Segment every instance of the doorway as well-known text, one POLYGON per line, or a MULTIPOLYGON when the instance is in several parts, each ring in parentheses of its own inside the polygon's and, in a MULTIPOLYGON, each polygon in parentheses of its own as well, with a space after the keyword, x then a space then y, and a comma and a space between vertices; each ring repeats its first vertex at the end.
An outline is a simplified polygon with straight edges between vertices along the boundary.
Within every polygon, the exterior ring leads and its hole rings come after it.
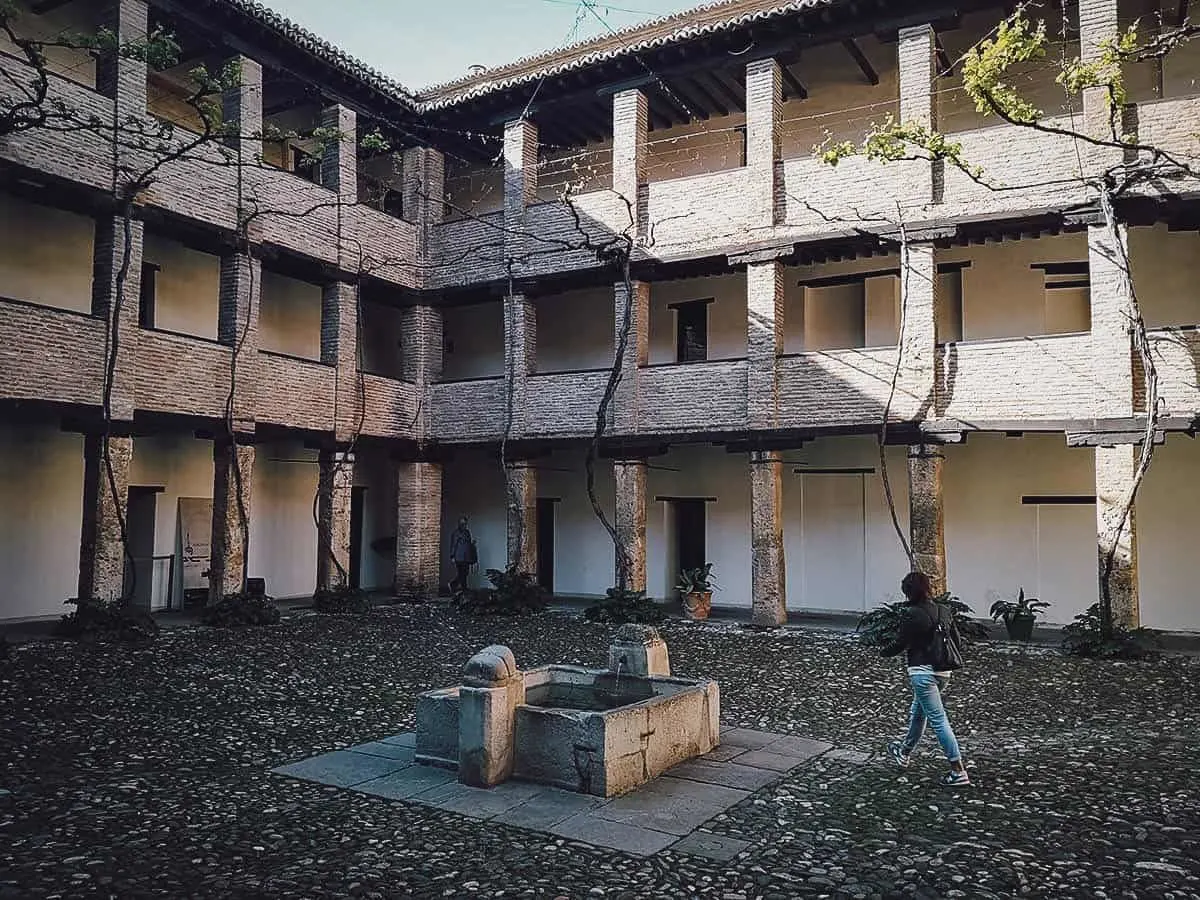
POLYGON ((703 567, 707 563, 706 534, 706 501, 702 499, 678 499, 673 502, 675 525, 675 556, 678 570, 690 570, 703 567))
POLYGON ((349 565, 349 586, 353 589, 359 589, 361 585, 361 571, 363 540, 363 529, 366 487, 354 486, 351 491, 349 565))
MULTIPOLYGON (((130 486, 128 490, 128 503, 126 515, 126 525, 130 558, 125 559, 125 589, 128 593, 132 581, 132 602, 138 609, 151 610, 154 594, 154 554, 157 496, 162 487, 130 486)), ((167 585, 164 590, 169 594, 171 586, 167 585)))
POLYGON ((536 537, 537 577, 539 586, 546 592, 552 595, 554 591, 555 545, 555 508, 557 500, 553 498, 538 498, 536 510, 536 537))
POLYGON ((865 475, 857 473, 814 472, 801 474, 802 582, 802 605, 808 609, 862 612, 866 609, 865 572, 865 475))

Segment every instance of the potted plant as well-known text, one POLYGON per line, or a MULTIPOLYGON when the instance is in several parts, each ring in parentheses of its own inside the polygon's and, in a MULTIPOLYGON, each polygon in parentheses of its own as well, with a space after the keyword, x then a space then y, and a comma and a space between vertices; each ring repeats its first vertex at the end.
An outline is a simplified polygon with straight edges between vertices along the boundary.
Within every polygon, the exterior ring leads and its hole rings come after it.
POLYGON ((677 589, 680 593, 685 613, 689 619, 698 620, 706 619, 710 613, 712 592, 715 586, 711 578, 712 563, 707 563, 702 567, 681 571, 677 589))
POLYGON ((1037 617, 1041 611, 1048 607, 1050 603, 1034 598, 1026 598, 1022 587, 1015 601, 999 600, 992 605, 990 614, 993 621, 1003 620, 1010 639, 1027 642, 1031 639, 1033 628, 1037 617))

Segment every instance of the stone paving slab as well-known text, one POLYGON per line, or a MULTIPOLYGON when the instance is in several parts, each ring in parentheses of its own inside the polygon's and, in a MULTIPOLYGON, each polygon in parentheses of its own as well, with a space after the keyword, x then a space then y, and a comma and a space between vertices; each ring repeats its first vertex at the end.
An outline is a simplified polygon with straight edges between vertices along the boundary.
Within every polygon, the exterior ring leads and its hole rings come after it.
MULTIPOLYGON (((710 753, 684 763, 630 793, 608 800, 542 785, 511 781, 486 790, 459 784, 455 771, 415 763, 415 733, 397 734, 271 770, 276 773, 393 800, 401 800, 464 815, 475 820, 489 820, 644 857, 666 849, 723 862, 731 860, 752 844, 748 840, 697 829, 755 792, 774 783, 808 761, 823 754, 835 756, 829 743, 732 727, 721 732, 721 744, 710 753)), ((841 750, 836 758, 852 762, 864 754, 841 750)))

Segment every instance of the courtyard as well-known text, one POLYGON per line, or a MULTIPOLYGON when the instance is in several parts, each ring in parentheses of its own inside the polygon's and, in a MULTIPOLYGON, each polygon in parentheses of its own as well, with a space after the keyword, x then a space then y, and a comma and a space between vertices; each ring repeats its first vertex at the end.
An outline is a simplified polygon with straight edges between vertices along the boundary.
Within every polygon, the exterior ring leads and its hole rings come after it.
POLYGON ((720 682, 723 726, 806 738, 832 747, 702 823, 686 845, 626 853, 489 819, 275 774, 271 769, 412 730, 416 694, 459 682, 464 660, 487 643, 508 644, 522 667, 551 662, 602 666, 613 630, 561 611, 508 620, 469 618, 439 606, 396 606, 359 618, 295 614, 276 627, 244 630, 176 629, 146 648, 28 644, 0 666, 0 896, 685 897, 1200 897, 1199 659, 1183 656, 1124 663, 1069 659, 1052 650, 996 645, 974 647, 950 691, 950 712, 972 768, 973 786, 951 793, 935 786, 941 767, 933 744, 903 773, 886 766, 879 750, 901 727, 907 699, 898 666, 863 648, 849 635, 813 630, 748 631, 732 624, 671 622, 662 628, 676 673, 712 677, 720 682))

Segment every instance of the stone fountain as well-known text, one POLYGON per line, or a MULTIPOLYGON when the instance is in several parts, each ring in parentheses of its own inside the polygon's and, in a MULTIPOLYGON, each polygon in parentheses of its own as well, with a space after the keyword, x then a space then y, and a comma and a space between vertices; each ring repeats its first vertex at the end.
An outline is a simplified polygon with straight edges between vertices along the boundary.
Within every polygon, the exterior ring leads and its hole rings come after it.
POLYGON ((493 644, 466 662, 463 685, 427 692, 418 697, 415 759, 420 764, 457 769, 459 782, 476 787, 492 787, 511 778, 608 798, 628 792, 682 762, 711 751, 719 742, 719 688, 713 680, 671 677, 667 646, 652 626, 622 625, 609 649, 609 666, 604 670, 554 664, 521 671, 510 649, 493 644))

